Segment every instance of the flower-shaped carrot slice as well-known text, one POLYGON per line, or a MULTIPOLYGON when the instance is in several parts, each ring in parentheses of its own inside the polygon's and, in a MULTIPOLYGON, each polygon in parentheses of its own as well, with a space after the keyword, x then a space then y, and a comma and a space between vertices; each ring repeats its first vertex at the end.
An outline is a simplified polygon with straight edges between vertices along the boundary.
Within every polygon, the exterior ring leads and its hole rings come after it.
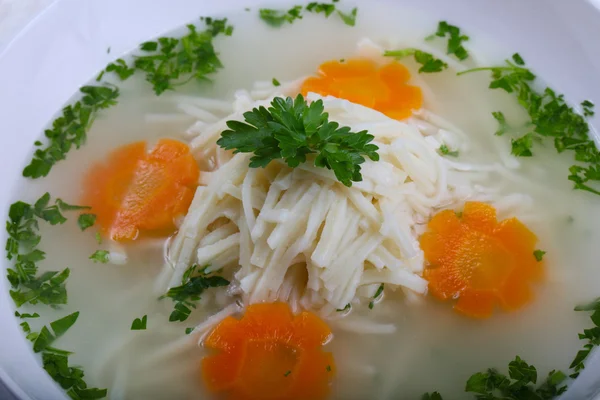
POLYGON ((202 376, 206 386, 210 391, 223 394, 229 400, 263 400, 325 399, 329 392, 329 387, 335 373, 333 355, 322 351, 322 346, 330 340, 331 332, 327 325, 317 316, 309 312, 293 315, 288 305, 284 303, 250 305, 240 321, 230 316, 217 325, 204 341, 204 346, 216 352, 212 355, 208 356, 202 360, 202 376))
POLYGON ((373 61, 366 59, 352 59, 344 62, 338 61, 330 61, 321 65, 317 76, 306 79, 302 86, 301 91, 304 96, 309 92, 313 92, 323 95, 330 95, 348 100, 377 110, 395 119, 404 119, 410 117, 412 110, 421 108, 423 99, 420 88, 406 84, 410 77, 410 73, 405 66, 395 61, 380 67, 373 61))
POLYGON ((433 217, 428 226, 429 230, 420 237, 420 244, 426 259, 430 265, 424 270, 424 278, 428 280, 430 293, 441 300, 458 299, 454 307, 456 311, 472 317, 483 318, 491 316, 495 306, 499 305, 506 310, 517 309, 532 299, 531 283, 542 279, 544 271, 542 262, 536 260, 534 254, 537 238, 528 228, 515 218, 508 219, 498 222, 495 209, 489 205, 477 202, 467 202, 460 219, 453 210, 442 211, 433 217))
POLYGON ((92 207, 92 212, 97 215, 97 221, 102 231, 112 239, 118 241, 134 240, 142 232, 157 234, 169 234, 175 230, 174 219, 186 213, 192 199, 199 176, 199 169, 187 145, 178 141, 169 139, 161 139, 148 154, 146 142, 136 142, 122 147, 111 153, 105 162, 92 166, 85 177, 83 203, 92 207))

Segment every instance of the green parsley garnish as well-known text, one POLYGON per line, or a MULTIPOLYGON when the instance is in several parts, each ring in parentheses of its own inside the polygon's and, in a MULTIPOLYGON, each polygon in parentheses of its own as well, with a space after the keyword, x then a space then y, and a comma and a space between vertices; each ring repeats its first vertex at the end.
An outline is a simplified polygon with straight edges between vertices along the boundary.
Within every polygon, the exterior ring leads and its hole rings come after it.
POLYGON ((297 20, 304 18, 302 14, 305 11, 317 14, 322 14, 327 18, 335 12, 336 12, 342 21, 349 26, 355 26, 358 9, 354 7, 348 14, 337 9, 335 4, 336 0, 331 3, 325 3, 311 2, 305 8, 301 5, 297 5, 287 10, 268 9, 266 8, 259 9, 259 15, 261 19, 269 25, 277 28, 287 23, 291 24, 297 20))
POLYGON ((332 370, 331 366, 329 365, 326 366, 326 371, 329 372, 333 371, 332 370))
POLYGON ((272 81, 273 86, 278 87, 282 84, 275 78, 273 78, 272 81))
POLYGON ((336 309, 337 312, 343 312, 347 311, 351 309, 351 304, 349 303, 347 304, 346 304, 344 308, 340 309, 336 309))
POLYGON ((439 59, 436 59, 432 54, 413 48, 406 48, 408 49, 385 51, 383 56, 393 57, 399 60, 409 56, 414 56, 414 61, 421 65, 418 71, 420 73, 429 73, 440 72, 449 67, 446 63, 439 59))
POLYGON ((449 24, 445 21, 439 22, 437 31, 434 36, 443 37, 449 36, 447 47, 447 54, 453 54, 460 60, 465 60, 469 56, 467 51, 462 44, 470 39, 465 35, 461 35, 460 28, 449 24))
POLYGON ((101 232, 96 232, 95 235, 96 242, 99 244, 102 244, 102 237, 100 233, 101 232))
POLYGON ((95 263, 103 263, 105 264, 109 262, 109 251, 103 250, 97 250, 88 258, 91 260, 95 263))
POLYGON ((7 268, 7 277, 12 287, 10 294, 17 307, 27 303, 34 304, 41 303, 53 306, 67 303, 67 295, 64 283, 69 276, 70 272, 68 268, 61 272, 49 271, 37 276, 38 269, 37 264, 45 259, 45 252, 37 248, 42 238, 39 234, 39 221, 42 220, 52 225, 63 224, 67 220, 61 212, 66 211, 85 208, 80 206, 72 206, 57 198, 54 205, 50 205, 50 194, 45 192, 33 205, 20 201, 12 204, 9 210, 9 219, 6 225, 8 236, 6 245, 7 259, 15 261, 14 268, 7 268))
POLYGON ((141 319, 139 318, 135 318, 134 321, 133 321, 130 329, 133 330, 146 330, 147 322, 147 315, 144 315, 141 319))
POLYGON ((541 262, 543 258, 546 253, 545 251, 537 249, 537 250, 534 251, 533 254, 536 260, 536 261, 541 262))
POLYGON ((193 79, 202 81, 207 79, 208 75, 217 71, 222 65, 213 46, 213 39, 220 34, 230 36, 233 31, 233 26, 227 24, 227 19, 200 18, 206 23, 206 29, 199 32, 195 26, 191 24, 187 25, 188 34, 180 38, 161 37, 155 41, 144 42, 140 46, 140 50, 144 55, 136 56, 132 65, 128 65, 122 58, 108 65, 105 71, 115 73, 121 80, 125 80, 132 76, 137 70, 145 73, 147 81, 152 84, 155 93, 159 95, 166 91, 182 85, 193 79))
POLYGON ((331 169, 339 181, 347 186, 362 180, 360 164, 365 161, 364 154, 374 161, 379 161, 378 146, 369 143, 375 138, 366 131, 354 133, 347 127, 340 127, 337 122, 329 121, 328 113, 324 112, 324 106, 321 100, 314 101, 309 105, 300 93, 295 99, 276 97, 268 109, 262 106, 244 114, 246 123, 235 121, 227 121, 228 130, 223 131, 217 143, 220 147, 235 152, 254 153, 250 163, 250 168, 265 167, 273 160, 283 159, 289 167, 294 168, 307 161, 307 155, 315 153, 314 166, 331 169))
POLYGON ((203 292, 207 289, 214 287, 221 287, 229 285, 229 281, 220 276, 212 275, 205 273, 207 266, 206 266, 197 271, 198 265, 194 264, 186 271, 182 279, 182 285, 175 287, 169 289, 167 293, 158 299, 170 297, 175 303, 174 310, 170 315, 169 322, 180 321, 185 321, 191 313, 191 308, 196 308, 196 304, 203 292))
MULTIPOLYGON (((51 128, 45 130, 45 135, 48 140, 47 146, 36 150, 30 163, 23 171, 23 176, 35 179, 47 176, 51 169, 57 162, 65 159, 67 154, 73 147, 78 148, 86 141, 87 133, 99 111, 117 104, 119 93, 118 88, 107 86, 85 86, 80 89, 82 99, 63 108, 62 115, 54 121, 51 128)), ((36 141, 36 147, 42 146, 42 142, 36 141)))
POLYGON ((185 331, 186 335, 188 335, 193 332, 195 328, 186 328, 185 331))
POLYGON ((20 313, 17 311, 15 311, 15 317, 17 317, 21 319, 34 318, 38 318, 41 316, 37 313, 30 314, 28 313, 20 313))
POLYGON ((575 307, 575 311, 583 311, 592 312, 591 319, 594 325, 594 327, 588 329, 584 329, 584 331, 578 335, 580 340, 584 340, 587 342, 577 354, 570 366, 575 372, 569 377, 576 378, 581 370, 585 367, 584 362, 594 347, 600 346, 600 298, 598 298, 589 304, 582 305, 575 307))
POLYGON ((495 112, 492 112, 492 116, 495 118, 498 123, 499 126, 495 133, 496 136, 501 136, 512 129, 508 123, 507 122, 505 117, 503 113, 499 111, 495 112))
POLYGON ((91 227, 95 224, 96 218, 96 214, 85 213, 78 216, 78 225, 82 232, 88 228, 91 227))
POLYGON ((453 157, 458 157, 459 153, 458 151, 451 151, 446 144, 442 144, 439 149, 439 153, 442 155, 445 155, 453 157))
POLYGON ((568 179, 574 182, 574 188, 600 195, 600 191, 596 185, 590 186, 591 183, 600 181, 600 154, 593 139, 589 135, 590 129, 585 116, 591 116, 593 104, 588 101, 582 103, 584 116, 576 113, 574 109, 565 102, 563 95, 558 95, 552 89, 547 88, 542 92, 535 91, 531 86, 536 77, 529 69, 525 68, 525 62, 519 54, 514 54, 511 60, 506 60, 506 65, 498 67, 481 67, 459 72, 458 75, 479 71, 490 71, 492 75, 492 81, 489 87, 493 89, 499 88, 509 93, 513 93, 517 96, 519 103, 529 114, 531 125, 531 130, 520 138, 512 139, 512 153, 517 156, 524 156, 528 157, 533 155, 532 147, 535 141, 542 141, 546 138, 552 138, 557 152, 573 151, 576 164, 570 167, 568 179))
POLYGON ((50 329, 44 325, 33 341, 33 350, 37 353, 46 350, 57 338, 61 336, 77 321, 80 312, 76 312, 50 323, 50 329))
POLYGON ((593 103, 588 100, 586 100, 581 103, 581 104, 583 111, 584 118, 585 117, 590 117, 594 116, 595 112, 593 111, 594 105, 593 103))
POLYGON ((369 306, 368 304, 369 309, 373 309, 376 301, 382 296, 384 288, 384 284, 382 282, 378 288, 373 297, 373 300, 369 302, 369 306))
POLYGON ((286 377, 290 375, 292 371, 290 370, 288 370, 285 374, 284 372, 284 377, 286 377))
POLYGON ((428 393, 427 393, 422 396, 421 400, 443 400, 443 399, 439 392, 434 392, 430 394, 428 393))

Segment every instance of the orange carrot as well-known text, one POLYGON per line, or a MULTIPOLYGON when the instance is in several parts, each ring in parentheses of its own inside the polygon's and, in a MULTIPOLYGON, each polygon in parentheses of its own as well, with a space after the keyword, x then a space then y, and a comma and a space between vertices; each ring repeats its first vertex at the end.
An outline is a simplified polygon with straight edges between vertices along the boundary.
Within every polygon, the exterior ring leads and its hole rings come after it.
POLYGON ((293 400, 308 399, 315 400, 327 398, 329 387, 335 373, 333 355, 322 351, 322 346, 330 340, 332 334, 327 325, 317 316, 309 312, 304 312, 294 317, 288 305, 284 303, 250 305, 241 319, 227 318, 217 325, 204 341, 204 346, 216 352, 203 359, 201 367, 203 380, 207 388, 212 392, 224 394, 226 399, 237 400, 293 400))
POLYGON ((323 95, 330 95, 348 100, 377 110, 393 118, 401 120, 410 117, 413 109, 419 109, 422 105, 422 93, 420 88, 406 84, 410 77, 408 69, 401 64, 395 61, 380 67, 373 61, 366 59, 352 59, 345 62, 331 61, 323 63, 319 69, 318 76, 309 78, 304 81, 301 91, 305 97, 308 92, 313 92, 323 95))
POLYGON ((531 300, 533 295, 529 283, 541 280, 544 272, 543 263, 536 260, 534 254, 537 238, 528 228, 515 218, 498 222, 496 218, 496 210, 489 205, 478 202, 467 202, 460 219, 453 210, 442 211, 433 217, 428 226, 429 230, 420 237, 420 244, 429 265, 424 272, 424 278, 429 281, 429 293, 442 300, 458 299, 454 307, 455 310, 469 316, 479 318, 489 317, 493 312, 495 306, 499 305, 506 310, 515 310, 531 300))
POLYGON ((110 154, 106 162, 95 165, 88 171, 84 181, 83 203, 91 206, 103 233, 112 239, 118 241, 135 240, 142 231, 153 234, 170 234, 175 230, 174 219, 185 214, 191 202, 199 176, 199 169, 187 145, 173 139, 161 139, 148 154, 146 142, 137 142, 121 147, 110 154))

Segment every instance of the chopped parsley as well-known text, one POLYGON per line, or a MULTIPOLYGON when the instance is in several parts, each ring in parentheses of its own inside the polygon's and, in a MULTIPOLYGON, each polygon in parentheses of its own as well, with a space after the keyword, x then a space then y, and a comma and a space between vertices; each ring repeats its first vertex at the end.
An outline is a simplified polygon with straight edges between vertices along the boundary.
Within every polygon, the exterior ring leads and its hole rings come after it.
POLYGON ((528 157, 533 156, 533 146, 536 141, 542 142, 545 138, 552 139, 557 152, 572 151, 576 163, 569 168, 568 179, 572 181, 575 189, 583 190, 600 195, 599 180, 600 182, 600 153, 589 133, 590 129, 585 117, 592 115, 593 111, 593 104, 587 100, 582 103, 583 115, 576 113, 574 109, 565 102, 563 95, 558 94, 548 87, 540 93, 531 86, 537 77, 525 66, 523 58, 518 54, 514 54, 511 60, 506 60, 505 65, 496 67, 481 67, 459 72, 458 75, 479 71, 490 71, 492 78, 489 88, 500 89, 516 95, 520 105, 528 112, 531 124, 531 130, 520 137, 512 140, 512 155, 528 157))
POLYGON ((32 160, 23 171, 23 176, 34 179, 47 176, 51 169, 57 162, 65 159, 68 152, 73 148, 79 148, 86 141, 87 133, 99 111, 107 108, 116 105, 119 94, 118 88, 110 86, 84 86, 80 88, 82 99, 63 108, 61 116, 54 121, 51 128, 44 130, 47 141, 46 147, 39 141, 35 141, 36 149, 32 160))
POLYGON ((498 128, 495 133, 496 136, 501 136, 512 129, 511 128, 510 126, 507 122, 505 117, 503 113, 499 111, 495 112, 492 112, 492 116, 495 118, 498 123, 498 128))
POLYGON ((207 289, 217 287, 223 287, 229 285, 229 281, 220 276, 212 275, 205 273, 207 266, 198 270, 198 265, 194 264, 186 271, 182 279, 182 285, 170 288, 167 293, 158 299, 171 298, 175 303, 174 309, 169 318, 169 322, 179 321, 183 322, 189 317, 192 308, 196 308, 195 302, 199 301, 203 292, 207 289))
POLYGON ((206 28, 202 31, 198 31, 195 25, 187 24, 188 34, 180 38, 161 37, 154 41, 148 41, 141 44, 140 49, 143 55, 135 57, 132 65, 128 65, 122 58, 108 65, 105 71, 114 73, 122 80, 126 80, 137 71, 142 71, 146 76, 146 81, 152 84, 154 92, 159 95, 166 91, 182 85, 193 79, 202 81, 208 79, 208 75, 223 67, 213 45, 213 39, 220 34, 230 36, 233 31, 233 26, 227 24, 227 19, 200 18, 205 22, 206 28))
POLYGON ((310 106, 300 93, 295 99, 276 97, 268 109, 262 106, 244 114, 246 123, 238 121, 227 121, 228 130, 223 131, 217 143, 220 147, 239 153, 255 153, 250 160, 250 168, 265 167, 273 160, 283 159, 289 167, 294 168, 307 161, 308 154, 315 154, 314 166, 332 170, 338 180, 347 186, 362 180, 360 164, 364 162, 366 156, 375 161, 379 161, 378 147, 370 142, 375 138, 366 131, 355 133, 348 127, 340 127, 337 122, 329 121, 328 113, 324 112, 324 106, 322 100, 313 101, 310 106))
POLYGON ((109 251, 103 250, 96 250, 89 258, 89 259, 96 263, 101 263, 105 264, 109 262, 109 251))
POLYGON ((435 36, 441 37, 443 38, 448 36, 447 54, 451 55, 453 54, 460 60, 464 60, 469 57, 467 50, 464 48, 463 43, 469 40, 469 37, 465 35, 461 35, 460 28, 449 24, 445 21, 439 22, 437 32, 436 30, 435 36))
POLYGON ((82 232, 83 231, 94 225, 96 220, 96 214, 85 213, 78 216, 78 225, 82 232))
POLYGON ((329 372, 333 371, 332 370, 331 366, 329 365, 326 366, 326 371, 329 372))
POLYGON ((546 253, 545 251, 537 249, 537 250, 534 251, 533 254, 536 260, 536 261, 540 262, 542 261, 544 256, 546 253))
POLYGON ((60 272, 56 271, 47 271, 38 276, 38 268, 37 264, 45 259, 45 253, 38 248, 41 238, 39 234, 39 221, 41 220, 53 225, 63 224, 67 220, 62 212, 66 211, 85 208, 80 206, 71 206, 58 198, 53 205, 49 193, 44 193, 33 205, 20 201, 12 204, 9 210, 9 218, 6 225, 8 236, 6 248, 8 260, 14 261, 14 266, 7 269, 7 277, 12 287, 9 294, 18 308, 26 303, 33 304, 41 303, 53 306, 67 303, 67 295, 64 283, 69 276, 70 272, 68 268, 60 272))
POLYGON ((575 307, 575 311, 583 311, 592 312, 591 319, 594 325, 594 327, 588 329, 584 329, 584 331, 578 335, 580 340, 586 341, 582 350, 579 351, 572 362, 570 366, 575 372, 570 377, 575 378, 578 376, 580 371, 585 367, 584 362, 592 350, 594 348, 600 346, 600 298, 598 298, 591 303, 575 307))
POLYGON ((384 284, 382 282, 378 288, 373 297, 373 300, 369 302, 369 306, 368 304, 369 309, 373 309, 376 301, 382 296, 384 288, 384 284))
POLYGON ((445 155, 453 157, 458 157, 459 153, 458 151, 451 151, 446 144, 442 144, 439 149, 439 153, 442 155, 445 155))
POLYGON ((336 8, 335 1, 331 3, 327 3, 311 2, 304 7, 301 5, 297 5, 287 10, 282 10, 263 8, 259 10, 259 16, 264 22, 273 27, 280 27, 287 23, 291 24, 296 21, 303 18, 303 11, 305 11, 317 14, 322 14, 327 18, 335 12, 346 25, 355 27, 358 9, 354 8, 349 12, 344 12, 336 8))
POLYGON ((281 86, 281 83, 275 78, 273 78, 272 81, 273 86, 277 87, 281 86))
POLYGON ((397 58, 398 60, 409 56, 414 56, 414 61, 421 65, 418 71, 420 73, 431 73, 440 72, 449 67, 448 65, 440 59, 436 59, 433 55, 415 48, 406 48, 408 49, 384 51, 384 56, 397 58))
POLYGON ((186 335, 188 335, 193 332, 195 328, 186 328, 185 331, 186 335))
POLYGON ((292 371, 290 370, 288 370, 285 374, 284 372, 284 377, 286 377, 290 375, 292 371))
POLYGON ((28 313, 20 313, 17 311, 15 311, 15 317, 17 317, 21 319, 35 318, 39 318, 41 316, 37 313, 30 314, 28 313))
POLYGON ((96 232, 95 235, 95 239, 98 244, 102 244, 102 237, 100 233, 101 232, 96 232))
POLYGON ((147 322, 147 315, 144 315, 141 319, 139 318, 135 318, 134 321, 133 321, 130 329, 133 330, 146 330, 147 322))
POLYGON ((336 309, 337 312, 345 312, 351 309, 351 304, 349 303, 347 304, 346 304, 344 308, 340 309, 336 309))
POLYGON ((434 392, 430 394, 428 393, 427 393, 422 396, 421 400, 443 400, 443 399, 439 392, 434 392))

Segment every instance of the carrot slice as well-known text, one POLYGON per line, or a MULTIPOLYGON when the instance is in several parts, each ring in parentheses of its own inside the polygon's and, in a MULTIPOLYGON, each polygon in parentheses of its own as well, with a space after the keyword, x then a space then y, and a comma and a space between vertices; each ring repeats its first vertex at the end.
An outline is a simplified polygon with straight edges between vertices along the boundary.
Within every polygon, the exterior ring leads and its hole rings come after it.
POLYGON ((530 284, 541 279, 544 273, 543 262, 536 261, 533 253, 538 239, 527 227, 515 218, 497 222, 496 211, 492 206, 478 202, 466 202, 460 219, 453 210, 444 210, 435 215, 428 224, 428 231, 421 236, 420 242, 425 258, 430 264, 425 270, 423 275, 429 282, 429 293, 441 300, 458 299, 454 307, 456 311, 468 316, 478 318, 485 318, 491 315, 496 305, 510 311, 521 307, 532 299, 533 295, 530 284))
POLYGON ((406 85, 410 75, 408 68, 397 62, 392 62, 380 67, 373 61, 366 59, 353 59, 343 62, 334 60, 323 63, 318 69, 318 76, 306 78, 300 91, 303 95, 312 92, 325 96, 330 95, 372 108, 396 119, 406 119, 412 115, 412 110, 421 108, 423 100, 421 89, 415 86, 406 85))
POLYGON ((178 141, 169 139, 161 139, 148 154, 146 142, 138 142, 123 146, 110 154, 106 162, 92 166, 85 177, 83 203, 91 206, 97 217, 97 222, 104 234, 117 241, 135 240, 141 232, 160 234, 168 234, 175 230, 174 219, 186 213, 192 199, 199 175, 199 169, 187 145, 178 141))
POLYGON ((227 318, 217 325, 204 341, 205 347, 217 352, 202 359, 201 374, 207 388, 213 392, 222 394, 228 399, 262 400, 267 399, 287 400, 302 399, 323 399, 327 397, 335 371, 333 356, 329 353, 323 352, 321 347, 331 339, 331 331, 321 319, 312 313, 304 312, 296 316, 292 314, 288 305, 284 303, 250 305, 244 316, 238 320, 232 317, 227 318))

